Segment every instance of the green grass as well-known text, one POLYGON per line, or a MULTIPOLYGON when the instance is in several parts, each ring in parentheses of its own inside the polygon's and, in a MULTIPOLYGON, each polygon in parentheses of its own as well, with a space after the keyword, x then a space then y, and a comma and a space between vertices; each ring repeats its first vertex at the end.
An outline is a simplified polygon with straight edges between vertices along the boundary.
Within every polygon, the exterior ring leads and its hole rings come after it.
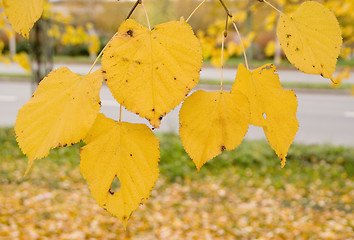
MULTIPOLYGON (((165 177, 168 182, 181 181, 185 179, 200 180, 211 177, 227 182, 229 178, 224 176, 235 174, 241 175, 241 180, 246 182, 249 177, 255 178, 261 181, 266 178, 271 178, 276 187, 282 188, 286 182, 295 182, 299 181, 300 185, 310 181, 315 181, 320 178, 324 185, 333 182, 339 181, 343 178, 353 178, 354 172, 354 148, 337 146, 323 145, 313 145, 293 144, 289 151, 286 165, 284 169, 280 169, 280 161, 276 156, 274 152, 266 141, 243 141, 239 147, 232 151, 226 151, 204 165, 198 174, 193 162, 185 152, 178 136, 167 134, 159 134, 160 142, 161 159, 159 166, 161 175, 165 177)), ((0 182, 22 181, 26 181, 26 178, 15 178, 14 175, 23 174, 26 168, 27 160, 20 150, 15 139, 13 129, 0 129, 0 182)), ((79 168, 79 148, 84 145, 82 143, 69 147, 51 150, 51 154, 44 159, 36 160, 31 170, 31 175, 40 172, 46 172, 51 175, 56 172, 58 168, 64 168, 66 173, 70 175, 70 170, 79 168)), ((54 187, 59 184, 60 178, 50 178, 50 183, 44 183, 38 180, 37 184, 48 184, 54 187)))

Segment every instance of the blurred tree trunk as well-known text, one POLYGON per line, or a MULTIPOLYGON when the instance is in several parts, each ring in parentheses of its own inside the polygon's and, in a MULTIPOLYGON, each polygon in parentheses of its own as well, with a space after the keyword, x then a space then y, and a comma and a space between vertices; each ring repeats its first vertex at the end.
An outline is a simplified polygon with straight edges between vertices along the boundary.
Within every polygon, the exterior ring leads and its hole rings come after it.
POLYGON ((49 20, 40 19, 35 25, 31 32, 30 43, 30 52, 32 64, 33 80, 32 78, 33 83, 37 84, 52 70, 53 66, 53 43, 51 38, 46 34, 50 24, 49 20))

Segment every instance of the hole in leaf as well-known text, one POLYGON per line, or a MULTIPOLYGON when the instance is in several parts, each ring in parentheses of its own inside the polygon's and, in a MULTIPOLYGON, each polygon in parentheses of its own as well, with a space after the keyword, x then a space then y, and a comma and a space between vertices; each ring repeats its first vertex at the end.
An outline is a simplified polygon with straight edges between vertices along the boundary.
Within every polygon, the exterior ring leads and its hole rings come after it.
POLYGON ((109 188, 109 193, 113 195, 115 193, 119 191, 121 186, 120 181, 117 177, 118 176, 115 176, 112 182, 110 189, 109 188))
POLYGON ((264 119, 265 119, 266 121, 267 117, 266 113, 264 113, 262 114, 264 119))

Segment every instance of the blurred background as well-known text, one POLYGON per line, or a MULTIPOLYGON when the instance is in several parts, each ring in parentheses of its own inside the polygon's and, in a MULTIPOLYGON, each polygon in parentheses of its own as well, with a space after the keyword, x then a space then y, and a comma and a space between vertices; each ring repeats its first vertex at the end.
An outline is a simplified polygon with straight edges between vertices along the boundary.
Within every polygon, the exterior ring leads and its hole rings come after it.
MULTIPOLYGON (((69 147, 52 150, 49 157, 36 161, 27 177, 23 177, 27 162, 17 145, 13 129, 18 109, 30 98, 38 83, 52 70, 65 65, 75 72, 85 75, 100 51, 114 34, 127 16, 135 1, 81 0, 47 0, 42 17, 31 30, 29 41, 14 32, 6 20, 0 0, 0 239, 354 239, 354 215, 353 210, 354 180, 354 2, 350 0, 319 0, 335 14, 341 27, 343 44, 335 75, 336 85, 319 76, 301 73, 287 61, 276 37, 276 27, 278 13, 267 5, 256 0, 224 0, 239 28, 251 68, 256 68, 268 63, 275 63, 283 88, 295 90, 299 104, 297 115, 300 125, 294 144, 290 148, 285 169, 280 169, 280 162, 266 141, 262 128, 250 127, 245 140, 236 150, 226 152, 209 162, 197 173, 192 161, 184 151, 178 136, 178 118, 179 106, 165 117, 160 128, 154 131, 160 139, 161 160, 160 165, 160 178, 148 201, 133 214, 125 232, 120 222, 98 206, 91 197, 86 183, 80 175, 78 151, 82 143, 69 147)), ((218 0, 210 0, 205 2, 189 21, 202 45, 204 61, 200 79, 197 89, 218 90, 220 83, 221 34, 225 27, 225 12, 218 0)), ((201 1, 194 0, 144 0, 152 26, 172 20, 186 19, 201 1)), ((230 89, 234 81, 238 64, 244 62, 241 42, 230 25, 224 51, 224 89, 230 89)), ((101 112, 114 119, 118 119, 119 107, 104 84, 100 95, 102 103, 101 112)), ((269 0, 272 4, 285 13, 292 14, 303 1, 297 0, 269 0)), ((133 13, 132 18, 147 26, 145 13, 140 6, 133 13)), ((126 121, 149 124, 128 111, 124 111, 122 119, 126 121)), ((99 61, 95 69, 101 66, 99 61)))

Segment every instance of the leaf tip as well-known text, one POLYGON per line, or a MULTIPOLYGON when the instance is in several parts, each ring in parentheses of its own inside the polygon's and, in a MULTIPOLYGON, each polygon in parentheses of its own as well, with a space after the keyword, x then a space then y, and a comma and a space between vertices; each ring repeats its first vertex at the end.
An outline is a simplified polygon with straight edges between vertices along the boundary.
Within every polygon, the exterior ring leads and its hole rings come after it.
POLYGON ((285 168, 284 167, 286 163, 286 158, 284 157, 282 158, 281 159, 281 168, 285 168))
POLYGON ((29 158, 28 163, 26 170, 24 174, 24 177, 26 177, 29 172, 29 171, 31 168, 33 164, 33 161, 35 160, 30 159, 29 158))

